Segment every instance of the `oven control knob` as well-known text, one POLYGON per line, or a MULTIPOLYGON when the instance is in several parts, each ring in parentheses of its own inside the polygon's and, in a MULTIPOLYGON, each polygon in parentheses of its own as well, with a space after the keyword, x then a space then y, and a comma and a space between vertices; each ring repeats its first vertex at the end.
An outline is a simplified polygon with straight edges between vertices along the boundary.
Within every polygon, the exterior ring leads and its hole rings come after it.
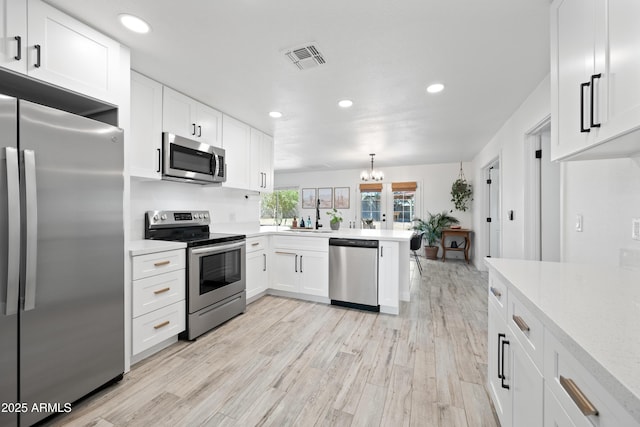
POLYGON ((198 218, 201 219, 203 218, 203 215, 202 214, 198 214, 198 218))
POLYGON ((152 219, 153 219, 154 222, 158 221, 159 219, 158 215, 154 215, 152 219))
POLYGON ((163 221, 167 219, 167 215, 165 214, 164 213, 161 217, 161 221, 162 219, 163 221))
POLYGON ((208 214, 205 213, 204 216, 205 219, 208 219, 208 214))

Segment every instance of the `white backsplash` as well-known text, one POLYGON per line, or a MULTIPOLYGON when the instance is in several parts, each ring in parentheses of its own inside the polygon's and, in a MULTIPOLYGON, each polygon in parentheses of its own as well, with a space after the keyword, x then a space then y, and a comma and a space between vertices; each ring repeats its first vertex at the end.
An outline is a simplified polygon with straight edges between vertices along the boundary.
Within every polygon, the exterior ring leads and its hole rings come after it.
POLYGON ((260 195, 254 192, 217 187, 201 186, 193 184, 167 181, 145 181, 131 180, 131 227, 130 240, 144 239, 144 215, 147 210, 209 210, 212 218, 212 226, 213 230, 259 228, 259 209, 260 195))

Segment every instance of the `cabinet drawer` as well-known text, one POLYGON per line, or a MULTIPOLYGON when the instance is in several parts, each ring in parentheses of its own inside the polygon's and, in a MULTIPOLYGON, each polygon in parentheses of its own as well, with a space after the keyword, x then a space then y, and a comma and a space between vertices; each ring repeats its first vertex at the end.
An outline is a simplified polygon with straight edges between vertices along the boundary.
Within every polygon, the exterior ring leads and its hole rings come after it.
POLYGON ((132 305, 132 312, 134 318, 174 303, 185 299, 185 270, 182 269, 133 281, 132 286, 133 290, 132 305))
POLYGON ((273 236, 273 247, 277 249, 306 250, 328 252, 328 238, 318 237, 273 236))
POLYGON ((160 252, 133 257, 132 266, 132 279, 135 280, 185 268, 185 249, 179 249, 177 250, 160 252))
POLYGON ((493 303, 494 305, 502 315, 502 319, 506 318, 507 309, 506 311, 507 293, 507 286, 496 274, 492 272, 489 277, 488 294, 490 303, 493 303))
POLYGON ((555 337, 552 333, 545 331, 544 338, 544 374, 546 385, 551 391, 574 425, 579 426, 591 427, 637 426, 638 424, 631 416, 574 357, 555 337), (580 401, 579 394, 583 395, 584 413, 576 401, 580 401), (587 407, 590 406, 596 410, 597 414, 589 414, 587 407))
POLYGON ((185 310, 185 302, 181 301, 157 310, 134 319, 132 327, 132 353, 135 355, 185 330, 186 317, 185 310))
POLYGON ((542 324, 520 301, 511 291, 508 296, 508 314, 507 323, 513 334, 519 341, 526 352, 535 364, 539 371, 543 372, 543 357, 544 329, 542 324))
POLYGON ((547 386, 545 386, 544 391, 544 426, 555 427, 575 427, 575 424, 571 420, 556 398, 547 386))
POLYGON ((257 237, 247 238, 246 243, 246 252, 249 253, 266 249, 268 245, 266 236, 261 237, 257 237))

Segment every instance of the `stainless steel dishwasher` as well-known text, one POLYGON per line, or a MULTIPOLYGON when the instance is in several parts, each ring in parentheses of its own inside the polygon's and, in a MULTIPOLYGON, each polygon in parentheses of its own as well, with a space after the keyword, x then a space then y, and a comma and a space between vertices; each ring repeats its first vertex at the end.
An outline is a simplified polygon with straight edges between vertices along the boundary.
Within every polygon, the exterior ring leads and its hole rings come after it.
POLYGON ((331 304, 373 311, 379 311, 378 296, 378 254, 379 242, 375 240, 352 239, 346 238, 329 238, 329 296, 331 304))

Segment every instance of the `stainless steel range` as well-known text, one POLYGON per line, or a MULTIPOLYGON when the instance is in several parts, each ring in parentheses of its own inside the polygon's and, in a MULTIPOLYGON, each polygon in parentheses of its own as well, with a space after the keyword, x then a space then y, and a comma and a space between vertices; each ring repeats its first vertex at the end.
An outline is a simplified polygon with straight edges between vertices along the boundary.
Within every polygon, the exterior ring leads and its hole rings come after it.
POLYGON ((186 253, 187 267, 186 271, 187 295, 187 328, 181 337, 192 340, 246 310, 246 235, 210 233, 210 215, 208 211, 148 211, 145 215, 145 239, 186 242, 187 246, 186 253))

